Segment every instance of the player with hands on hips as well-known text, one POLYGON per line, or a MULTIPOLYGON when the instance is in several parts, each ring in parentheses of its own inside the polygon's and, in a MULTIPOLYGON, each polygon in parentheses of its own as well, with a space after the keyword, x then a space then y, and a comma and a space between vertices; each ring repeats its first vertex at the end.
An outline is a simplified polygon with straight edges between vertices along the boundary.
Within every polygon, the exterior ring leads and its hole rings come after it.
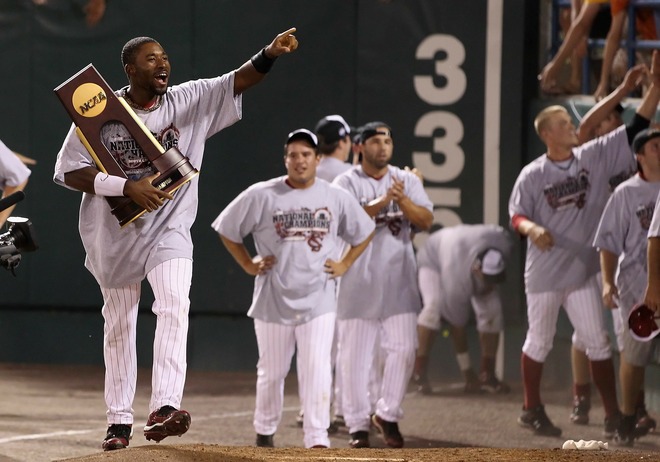
POLYGON ((586 347, 591 366, 594 382, 600 393, 605 410, 605 434, 611 437, 620 418, 617 400, 611 351, 601 312, 602 304, 597 278, 599 268, 597 251, 591 246, 597 224, 609 194, 609 178, 635 164, 628 146, 637 133, 648 126, 660 100, 660 62, 657 51, 653 55, 651 74, 653 83, 638 108, 630 128, 624 126, 579 147, 575 127, 566 109, 561 106, 551 106, 539 112, 534 123, 537 133, 547 148, 547 153, 531 162, 523 169, 514 186, 509 203, 509 212, 513 229, 528 238, 526 258, 525 281, 529 325, 521 359, 524 393, 524 407, 518 423, 540 435, 559 436, 562 430, 552 423, 545 412, 540 395, 540 384, 544 362, 552 346, 559 308, 563 306, 577 334, 586 347))
POLYGON ((330 421, 331 371, 331 351, 334 334, 337 304, 336 289, 338 281, 365 250, 373 235, 374 223, 357 201, 342 189, 316 177, 316 168, 319 162, 316 136, 308 130, 300 129, 290 133, 286 140, 284 158, 287 174, 249 187, 230 203, 212 224, 226 248, 246 273, 256 276, 252 303, 247 315, 253 318, 259 354, 257 369, 256 400, 253 424, 257 434, 256 445, 262 447, 274 447, 274 436, 282 417, 284 382, 291 365, 293 354, 297 351, 298 379, 302 397, 304 444, 307 448, 329 447, 328 429, 330 421), (251 234, 259 257, 252 258, 242 240, 251 234))
MULTIPOLYGON (((156 298, 151 309, 156 315, 152 373, 152 388, 147 421, 144 431, 145 438, 158 442, 169 436, 180 436, 188 430, 192 419, 187 411, 180 409, 187 367, 186 357, 193 246, 190 230, 196 216, 198 201, 198 177, 179 188, 175 197, 156 188, 150 183, 158 172, 123 125, 109 123, 101 130, 100 137, 118 164, 123 165, 127 178, 102 173, 71 126, 56 160, 54 181, 58 184, 83 193, 79 221, 79 231, 86 253, 85 266, 97 280, 103 297, 105 385, 108 429, 102 445, 105 451, 126 448, 133 432, 134 414, 133 405, 137 380, 136 333, 142 280, 147 279, 156 298), (104 196, 127 196, 149 211, 123 228, 119 227, 104 196)), ((122 49, 121 59, 129 85, 118 91, 165 150, 176 145, 196 169, 201 169, 206 139, 243 118, 242 93, 262 81, 278 57, 296 49, 295 28, 278 35, 265 47, 237 69, 217 77, 189 81, 170 87, 171 62, 164 48, 152 37, 137 37, 128 41, 122 49)))

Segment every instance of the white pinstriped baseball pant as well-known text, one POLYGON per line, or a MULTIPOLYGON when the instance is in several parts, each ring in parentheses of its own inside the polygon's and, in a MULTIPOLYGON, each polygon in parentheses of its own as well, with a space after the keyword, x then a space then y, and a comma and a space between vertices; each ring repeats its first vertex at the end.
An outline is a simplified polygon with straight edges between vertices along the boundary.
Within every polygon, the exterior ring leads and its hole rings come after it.
MULTIPOLYGON (((192 277, 192 261, 183 257, 167 261, 153 268, 146 276, 154 294, 153 312, 156 316, 156 325, 153 349, 152 390, 149 408, 150 412, 168 404, 178 409, 181 403, 187 367, 186 354, 189 306, 189 294, 192 277)), ((100 288, 105 302, 102 309, 104 321, 105 396, 108 424, 133 424, 133 406, 136 389, 137 371, 136 334, 139 300, 141 292, 141 282, 118 288, 100 288)))
POLYGON ((385 356, 381 388, 376 403, 375 413, 385 421, 398 422, 403 416, 402 403, 413 368, 417 343, 417 315, 413 313, 405 313, 380 320, 362 319, 343 319, 338 322, 340 349, 339 363, 342 369, 342 401, 345 420, 350 433, 369 430, 371 409, 369 391, 369 378, 372 367, 376 338, 380 333, 381 345, 385 356))
POLYGON ((336 313, 332 312, 314 318, 304 324, 296 325, 288 325, 265 322, 255 318, 254 325, 259 353, 257 368, 256 399, 253 424, 257 434, 271 435, 275 433, 281 420, 285 379, 289 371, 294 353, 297 347, 297 367, 302 368, 297 375, 302 398, 304 444, 307 448, 317 445, 330 446, 327 430, 330 423, 330 401, 332 384, 331 363, 331 352, 335 328, 336 313))
POLYGON ((603 307, 596 276, 590 277, 580 288, 540 293, 527 293, 528 332, 522 350, 532 360, 543 363, 552 347, 555 334, 559 310, 563 306, 574 329, 584 345, 587 356, 593 361, 599 361, 611 358, 611 349, 608 333, 605 328, 602 311, 603 307))

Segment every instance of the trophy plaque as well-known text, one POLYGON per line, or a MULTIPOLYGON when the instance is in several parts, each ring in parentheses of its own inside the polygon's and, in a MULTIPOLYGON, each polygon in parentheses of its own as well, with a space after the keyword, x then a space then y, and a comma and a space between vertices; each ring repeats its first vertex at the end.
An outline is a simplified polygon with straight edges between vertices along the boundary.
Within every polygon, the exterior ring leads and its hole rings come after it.
MULTIPOLYGON (((165 150, 122 97, 116 95, 91 63, 83 69, 56 88, 54 91, 76 126, 76 133, 94 160, 99 170, 110 175, 127 178, 127 174, 104 143, 101 134, 103 127, 109 123, 122 124, 130 134, 160 175, 151 184, 166 193, 172 193, 196 176, 200 172, 192 166, 187 158, 175 147, 165 150)), ((147 211, 126 196, 120 197, 105 197, 111 208, 111 212, 117 219, 121 227, 126 226, 147 211)))

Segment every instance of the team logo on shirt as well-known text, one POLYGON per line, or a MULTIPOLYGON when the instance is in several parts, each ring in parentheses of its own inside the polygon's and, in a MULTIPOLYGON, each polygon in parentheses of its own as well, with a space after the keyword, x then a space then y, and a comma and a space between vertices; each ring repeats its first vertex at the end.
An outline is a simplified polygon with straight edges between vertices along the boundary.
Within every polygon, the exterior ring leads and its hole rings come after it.
POLYGON ((586 169, 581 169, 576 176, 571 176, 560 182, 548 185, 544 189, 544 194, 550 207, 557 211, 563 210, 568 208, 575 207, 581 210, 586 203, 586 196, 590 187, 589 178, 589 173, 586 169))
MULTIPOLYGON (((108 123, 102 128, 101 137, 103 142, 129 179, 136 180, 151 174, 158 173, 147 157, 142 149, 130 134, 124 125, 119 123, 108 123)), ((179 131, 174 125, 170 125, 159 133, 151 133, 154 137, 166 150, 173 146, 178 146, 179 131)))
POLYGON ((273 222, 276 232, 284 241, 306 241, 312 251, 317 252, 322 248, 322 242, 326 234, 329 232, 332 219, 330 211, 326 208, 311 210, 307 208, 284 211, 280 210, 276 211, 273 217, 273 222))
POLYGON ((634 175, 635 171, 623 171, 609 178, 608 182, 609 188, 610 193, 613 192, 616 187, 620 184, 634 175))
MULTIPOLYGON (((396 202, 391 202, 389 205, 379 210, 374 218, 376 228, 382 228, 386 226, 393 236, 398 236, 404 226, 404 217, 403 213, 396 202)), ((360 202, 363 207, 371 201, 365 198, 361 198, 360 202)))
POLYGON ((655 204, 651 203, 646 205, 641 205, 636 209, 635 214, 638 219, 643 230, 648 231, 652 220, 654 209, 655 204))

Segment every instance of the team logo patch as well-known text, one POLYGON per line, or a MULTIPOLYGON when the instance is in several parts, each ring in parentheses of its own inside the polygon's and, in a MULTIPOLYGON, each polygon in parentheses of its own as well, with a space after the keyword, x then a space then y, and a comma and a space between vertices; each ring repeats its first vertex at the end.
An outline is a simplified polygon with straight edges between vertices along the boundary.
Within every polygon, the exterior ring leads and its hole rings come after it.
POLYGON ((322 208, 314 210, 303 208, 302 209, 285 211, 279 210, 274 213, 273 218, 273 222, 276 232, 284 241, 306 241, 312 251, 317 252, 321 250, 324 237, 329 232, 332 219, 330 211, 326 208, 322 208))
POLYGON ((544 194, 550 207, 557 211, 574 207, 581 209, 585 206, 588 191, 590 187, 589 178, 589 174, 587 170, 583 169, 578 172, 576 176, 571 176, 558 183, 547 185, 544 189, 544 194))
POLYGON ((636 209, 635 214, 639 221, 640 225, 643 230, 648 231, 650 227, 651 221, 653 216, 654 208, 655 204, 651 203, 646 205, 641 205, 636 209))
MULTIPOLYGON (((101 137, 104 144, 129 178, 133 180, 137 180, 145 176, 156 173, 156 170, 151 163, 146 155, 123 124, 114 122, 105 124, 101 131, 101 137)), ((179 130, 173 125, 171 125, 157 134, 151 133, 165 149, 178 146, 179 130)))

